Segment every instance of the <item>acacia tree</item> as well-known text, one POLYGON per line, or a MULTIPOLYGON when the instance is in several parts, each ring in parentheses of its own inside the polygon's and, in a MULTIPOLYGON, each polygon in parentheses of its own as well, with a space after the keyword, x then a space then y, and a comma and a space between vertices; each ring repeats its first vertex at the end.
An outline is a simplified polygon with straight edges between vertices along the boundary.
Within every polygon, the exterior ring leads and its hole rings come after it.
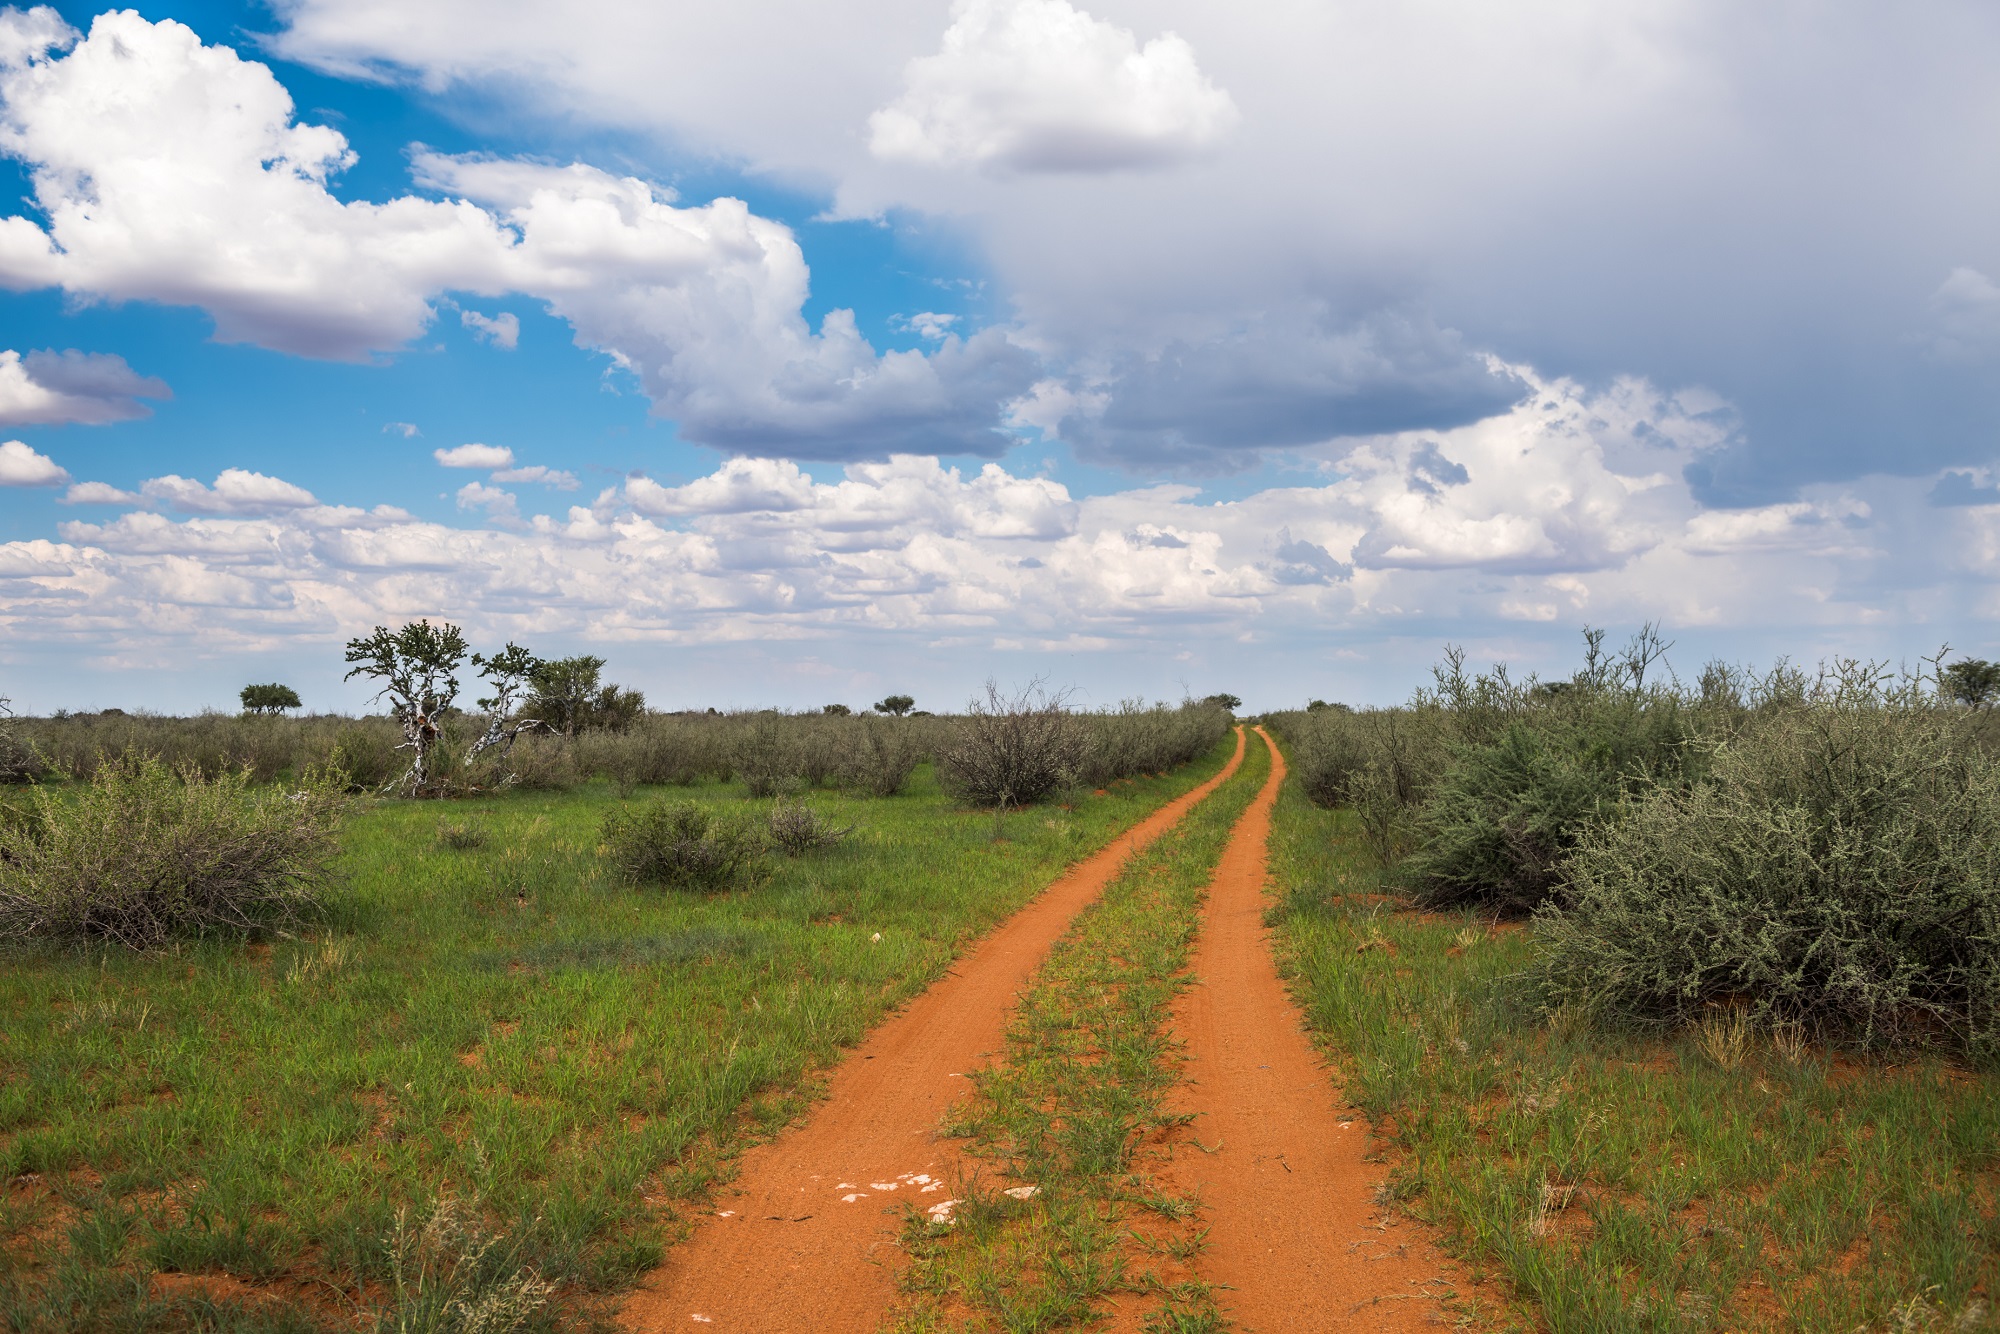
POLYGON ((1942 692, 1947 698, 1974 708, 1987 708, 2000 692, 2000 664, 1978 659, 1965 659, 1952 664, 1941 673, 1940 682, 1942 692))
MULTIPOLYGON (((543 664, 524 648, 510 641, 502 651, 489 657, 474 653, 471 660, 493 687, 494 695, 476 702, 488 715, 487 727, 468 752, 464 763, 468 769, 481 754, 496 745, 501 746, 500 755, 504 761, 520 733, 548 726, 539 719, 525 716, 513 718, 518 699, 531 688, 531 680, 543 664)), ((503 782, 513 781, 511 772, 503 782)))
POLYGON ((239 695, 243 711, 252 714, 281 714, 288 710, 302 707, 302 701, 296 692, 288 686, 276 683, 246 685, 239 695))
POLYGON ((915 706, 914 698, 908 695, 890 695, 872 707, 878 712, 900 717, 906 715, 915 706))
POLYGON ((382 683, 374 698, 386 698, 406 740, 395 749, 413 751, 412 765, 403 775, 384 784, 383 790, 406 783, 413 796, 423 791, 430 779, 429 760, 439 738, 441 716, 452 707, 460 687, 455 673, 466 657, 468 645, 458 627, 416 621, 395 632, 378 625, 371 636, 349 640, 344 660, 354 665, 343 679, 361 675, 382 683))

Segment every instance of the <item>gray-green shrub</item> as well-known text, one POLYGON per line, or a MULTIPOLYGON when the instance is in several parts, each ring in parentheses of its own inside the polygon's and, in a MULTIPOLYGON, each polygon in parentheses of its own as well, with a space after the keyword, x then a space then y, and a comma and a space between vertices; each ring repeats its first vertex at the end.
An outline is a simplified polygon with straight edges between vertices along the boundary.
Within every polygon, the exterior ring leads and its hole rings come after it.
POLYGON ((880 798, 892 797, 902 791, 924 756, 917 722, 895 716, 857 718, 847 726, 850 738, 840 773, 841 786, 880 798))
POLYGON ((1146 774, 1163 773, 1207 754, 1228 733, 1232 717, 1226 708, 1206 702, 1191 702, 1175 707, 1129 699, 1115 709, 1081 715, 1088 723, 1087 747, 1079 766, 1078 781, 1096 788, 1116 780, 1146 774))
POLYGON ((1867 1044, 1911 1039, 1944 1041, 1992 1057, 2000 1029, 2000 767, 1971 741, 1962 713, 1929 703, 1914 692, 1873 691, 1851 676, 1808 702, 1765 714, 1716 750, 1710 775, 1690 787, 1653 783, 1614 819, 1587 830, 1567 865, 1564 897, 1538 912, 1535 982, 1547 1002, 1664 1023, 1685 1020, 1711 1003, 1741 1003, 1773 1021, 1802 1021, 1867 1044))
POLYGON ((1624 684, 1580 680, 1557 692, 1539 692, 1489 742, 1457 746, 1453 764, 1435 781, 1411 822, 1416 845, 1405 861, 1402 873, 1422 903, 1434 907, 1472 905, 1507 916, 1529 913, 1560 889, 1563 863, 1589 826, 1615 815, 1621 796, 1641 784, 1678 784, 1699 773, 1705 752, 1695 745, 1695 732, 1673 691, 1637 691, 1624 684))
POLYGON ((261 932, 299 922, 320 906, 337 846, 341 779, 327 771, 312 771, 282 788, 254 787, 248 769, 208 776, 190 766, 175 773, 158 756, 130 753, 98 765, 89 783, 74 794, 43 787, 32 791, 28 818, 0 822, 0 938, 101 939, 137 949, 156 949, 177 938, 261 932))
POLYGON ((604 821, 601 835, 607 856, 618 874, 631 883, 714 892, 729 889, 753 879, 761 868, 765 845, 761 833, 742 820, 718 818, 700 803, 684 799, 656 801, 612 811, 604 821))

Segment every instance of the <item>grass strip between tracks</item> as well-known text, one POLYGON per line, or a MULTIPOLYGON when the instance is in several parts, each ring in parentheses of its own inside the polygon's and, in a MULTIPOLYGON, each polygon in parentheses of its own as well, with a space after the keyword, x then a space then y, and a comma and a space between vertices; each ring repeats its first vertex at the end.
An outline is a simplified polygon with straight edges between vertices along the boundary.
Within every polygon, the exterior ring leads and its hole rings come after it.
POLYGON ((1786 1051, 1721 1010, 1710 1023, 1671 1039, 1539 1021, 1513 989, 1533 950, 1531 928, 1495 929, 1471 914, 1416 913, 1382 894, 1351 813, 1315 809, 1289 784, 1274 815, 1273 870, 1285 896, 1274 915, 1293 992, 1342 1071, 1347 1095, 1388 1139, 1393 1172, 1385 1188, 1413 1215, 1442 1226, 1464 1256, 1505 1280, 1475 1319, 1483 1328, 1512 1324, 1564 1334, 1714 1330, 1897 1331, 1993 1329, 2000 1288, 2000 1077, 1924 1059, 1896 1065, 1797 1045, 1786 1051))
POLYGON ((910 1207, 903 1241, 914 1262, 904 1278, 906 1297, 894 1328, 906 1334, 948 1329, 1050 1330, 1091 1322, 1111 1297, 1143 1311, 1147 1330, 1193 1332, 1225 1328, 1209 1290, 1187 1267, 1202 1245, 1197 1201, 1157 1190, 1147 1165, 1187 1119, 1166 1109, 1166 1095, 1180 1077, 1181 1058, 1166 1026, 1174 997, 1193 980, 1184 973, 1201 920, 1200 904, 1233 827, 1269 773, 1268 751, 1253 741, 1237 774, 1129 866, 1059 942, 1015 1012, 1003 1062, 976 1077, 976 1095, 955 1111, 945 1129, 966 1139, 969 1157, 948 1224, 910 1207))

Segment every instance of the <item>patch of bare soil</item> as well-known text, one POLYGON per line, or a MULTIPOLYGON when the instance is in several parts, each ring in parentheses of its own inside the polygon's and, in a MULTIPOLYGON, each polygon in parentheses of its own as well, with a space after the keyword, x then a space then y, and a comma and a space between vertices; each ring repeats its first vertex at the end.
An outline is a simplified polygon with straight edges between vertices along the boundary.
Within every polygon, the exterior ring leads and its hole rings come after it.
POLYGON ((1370 1127, 1340 1097, 1280 979, 1263 923, 1270 814, 1286 773, 1274 746, 1271 776, 1234 831, 1211 886, 1193 967, 1197 980, 1176 1006, 1175 1031, 1186 1045, 1188 1079, 1171 1099, 1173 1110, 1194 1113, 1192 1144, 1159 1174, 1179 1190, 1198 1192, 1208 1230, 1207 1247, 1194 1265, 1202 1277, 1225 1288, 1218 1302, 1240 1329, 1256 1334, 1419 1330, 1444 1322, 1440 1299, 1451 1290, 1454 1270, 1420 1225, 1374 1202, 1386 1169, 1369 1161, 1370 1127))
POLYGON ((1168 830, 1239 767, 1246 742, 1238 730, 1236 752, 1219 775, 1146 817, 1104 849, 1072 868, 960 959, 947 977, 882 1025, 830 1075, 826 1098, 799 1127, 745 1153, 734 1189, 687 1242, 673 1248, 619 1312, 624 1327, 647 1331, 717 1328, 769 1334, 871 1332, 894 1302, 902 1205, 948 1209, 952 1151, 936 1129, 949 1105, 969 1093, 968 1075, 1004 1047, 1005 1021, 1017 995, 1077 914, 1095 900, 1128 859, 1168 830))

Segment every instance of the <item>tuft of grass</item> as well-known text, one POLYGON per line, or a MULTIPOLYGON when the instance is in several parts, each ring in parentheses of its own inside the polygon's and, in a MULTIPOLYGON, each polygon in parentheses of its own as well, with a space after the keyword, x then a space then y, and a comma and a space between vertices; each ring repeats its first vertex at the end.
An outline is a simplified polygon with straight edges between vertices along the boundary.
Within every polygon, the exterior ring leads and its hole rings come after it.
POLYGON ((1145 1304, 1149 1329, 1220 1329, 1220 1317, 1209 1291, 1189 1276, 1170 1284, 1134 1265, 1154 1257, 1184 1271, 1204 1239, 1195 1202, 1163 1194, 1149 1176, 1148 1136, 1186 1124, 1165 1102, 1181 1075, 1178 1049, 1166 1028, 1170 1005, 1189 980, 1184 972, 1199 924, 1203 893, 1235 823, 1269 771, 1268 751, 1253 742, 1238 773, 1131 863, 1064 936, 1017 1005, 1002 1063, 976 1076, 974 1097, 954 1111, 948 1132, 964 1137, 977 1171, 952 1191, 961 1199, 948 1225, 909 1208, 903 1240, 914 1261, 904 1278, 906 1297, 895 1328, 907 1334, 937 1327, 949 1311, 968 1308, 997 1329, 1048 1330, 1089 1325, 1112 1293, 1134 1294, 1145 1304), (1003 1181, 1033 1185, 1009 1196, 1003 1181))
POLYGON ((1804 1025, 1771 1029, 1740 1005, 1718 1004, 1700 1024, 1673 1032, 1604 1028, 1575 1003, 1539 1014, 1518 982, 1534 954, 1533 926, 1490 933, 1473 915, 1384 910, 1379 876, 1353 813, 1316 809, 1289 787, 1278 807, 1272 848, 1276 874, 1287 891, 1277 922, 1289 982, 1354 1100, 1386 1135, 1393 1171, 1384 1196, 1439 1228, 1467 1259, 1500 1277, 1511 1311, 1480 1314, 1487 1327, 1511 1320, 1561 1334, 1605 1331, 1987 1329, 2000 1276, 2000 1236, 1994 1170, 2000 1163, 2000 1076, 1927 1056, 1893 1063, 1814 1045, 1804 1025), (1394 947, 1356 951, 1374 938, 1394 947))
POLYGON ((484 847, 488 840, 488 833, 483 825, 469 820, 456 820, 446 819, 440 821, 437 830, 437 841, 440 846, 459 851, 475 850, 484 847))

